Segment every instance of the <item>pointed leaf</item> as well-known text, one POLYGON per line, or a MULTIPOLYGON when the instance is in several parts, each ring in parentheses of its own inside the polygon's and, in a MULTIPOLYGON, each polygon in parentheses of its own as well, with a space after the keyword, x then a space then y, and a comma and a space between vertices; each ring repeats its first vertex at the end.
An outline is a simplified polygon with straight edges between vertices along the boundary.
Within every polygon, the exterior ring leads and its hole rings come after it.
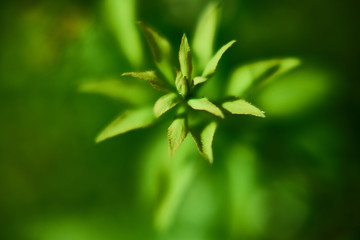
POLYGON ((188 84, 188 83, 187 79, 183 76, 181 72, 177 72, 177 74, 175 82, 176 87, 179 94, 184 97, 187 95, 189 89, 188 84))
POLYGON ((175 119, 168 129, 168 133, 169 147, 170 155, 172 158, 184 140, 188 132, 187 125, 185 118, 179 118, 175 119))
POLYGON ((175 78, 172 63, 172 53, 171 46, 167 39, 161 36, 161 35, 151 28, 143 23, 140 22, 140 25, 146 37, 148 43, 150 47, 156 64, 160 71, 167 79, 171 84, 175 78))
POLYGON ((177 94, 173 93, 169 93, 159 98, 155 104, 153 110, 156 117, 159 117, 169 110, 176 106, 180 101, 179 97, 177 94))
POLYGON ((206 65, 213 55, 213 51, 215 39, 215 36, 217 31, 220 15, 220 5, 217 3, 210 3, 201 15, 198 21, 196 29, 194 35, 192 49, 197 61, 196 61, 198 69, 204 69, 206 65))
POLYGON ((179 52, 179 56, 180 68, 183 75, 189 82, 191 80, 192 70, 192 60, 191 53, 187 38, 185 34, 184 34, 182 39, 179 52))
POLYGON ((223 118, 224 118, 224 114, 222 112, 216 105, 211 102, 206 98, 203 98, 199 99, 191 99, 188 101, 188 105, 194 109, 197 110, 203 110, 208 112, 218 117, 223 118))
POLYGON ((135 129, 146 127, 152 124, 156 118, 155 117, 152 108, 143 108, 145 109, 134 110, 130 110, 125 112, 120 115, 101 132, 96 139, 97 143, 120 134, 122 134, 135 129))
POLYGON ((218 64, 222 56, 228 48, 229 49, 236 41, 234 40, 232 41, 231 41, 219 49, 217 53, 216 53, 208 63, 202 75, 204 77, 208 77, 212 76, 215 72, 218 64))
POLYGON ((217 127, 217 123, 213 122, 203 128, 199 129, 195 129, 191 131, 191 134, 196 143, 198 149, 201 155, 212 164, 213 162, 213 153, 212 144, 214 135, 217 127))
POLYGON ((238 100, 226 102, 222 104, 222 107, 228 111, 233 114, 238 114, 251 115, 265 118, 264 112, 260 110, 254 106, 244 100, 240 99, 238 100))
POLYGON ((208 79, 208 78, 199 76, 197 78, 196 76, 193 80, 193 86, 195 86, 202 83, 206 82, 208 79))
POLYGON ((165 91, 167 92, 171 90, 171 88, 168 83, 165 82, 156 75, 155 71, 148 71, 144 72, 133 72, 123 73, 122 76, 129 76, 137 78, 144 80, 148 82, 156 89, 160 91, 165 91))
POLYGON ((256 62, 245 65, 238 68, 232 73, 227 89, 227 95, 235 96, 239 97, 244 95, 251 87, 263 83, 268 82, 289 71, 296 67, 301 63, 299 59, 295 58, 285 58, 283 59, 274 59, 256 62))
POLYGON ((107 79, 99 81, 97 80, 87 80, 79 86, 79 92, 100 94, 111 98, 117 100, 134 105, 141 105, 150 101, 153 101, 153 92, 149 89, 145 87, 137 82, 127 81, 123 77, 118 79, 107 79))

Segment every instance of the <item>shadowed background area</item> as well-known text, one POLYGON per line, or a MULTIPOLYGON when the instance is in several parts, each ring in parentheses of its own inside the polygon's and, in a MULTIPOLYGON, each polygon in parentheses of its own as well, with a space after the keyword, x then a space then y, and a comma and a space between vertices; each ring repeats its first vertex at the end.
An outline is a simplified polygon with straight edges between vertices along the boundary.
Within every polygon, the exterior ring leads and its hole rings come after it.
POLYGON ((153 103, 160 95, 143 82, 120 76, 124 72, 154 69, 151 53, 137 23, 140 19, 167 37, 177 52, 184 31, 191 43, 198 18, 210 1, 204 0, 147 0, 65 1, 58 2, 17 0, 0 3, 0 209, 0 239, 31 240, 195 239, 326 239, 347 240, 360 238, 359 140, 359 79, 360 33, 358 29, 359 15, 354 1, 316 0, 293 1, 277 0, 223 0, 220 25, 215 42, 216 49, 234 38, 238 41, 223 57, 216 75, 205 92, 214 98, 218 97, 216 89, 222 89, 236 74, 241 65, 260 60, 282 57, 296 57, 302 60, 301 66, 285 74, 272 83, 249 93, 247 99, 266 112, 268 118, 262 119, 246 116, 226 118, 219 127, 214 138, 214 164, 210 165, 198 154, 191 139, 187 138, 175 157, 169 159, 166 131, 171 119, 165 117, 152 127, 133 131, 98 144, 94 140, 99 132, 120 113, 138 104, 153 103), (104 88, 97 88, 90 84, 95 80, 109 82, 104 88))

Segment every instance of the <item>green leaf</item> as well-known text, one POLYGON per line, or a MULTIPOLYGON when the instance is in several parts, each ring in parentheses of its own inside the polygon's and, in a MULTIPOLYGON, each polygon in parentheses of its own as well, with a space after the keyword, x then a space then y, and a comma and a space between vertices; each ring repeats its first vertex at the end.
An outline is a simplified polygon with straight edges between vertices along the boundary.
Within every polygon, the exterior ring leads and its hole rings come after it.
POLYGON ((188 105, 194 109, 197 110, 203 110, 208 112, 218 117, 223 118, 224 118, 224 114, 222 112, 216 105, 211 102, 206 98, 203 98, 199 99, 191 99, 188 101, 188 105))
POLYGON ((184 97, 187 95, 189 88, 187 79, 183 76, 181 72, 177 72, 177 74, 175 82, 176 87, 179 94, 184 97))
POLYGON ((197 129, 191 130, 191 134, 196 143, 198 149, 201 155, 212 164, 213 162, 213 153, 212 144, 214 135, 217 127, 217 123, 216 122, 212 122, 203 128, 199 128, 197 129))
POLYGON ((182 39, 179 51, 179 57, 180 67, 182 74, 186 79, 188 81, 192 80, 191 79, 192 71, 192 60, 191 53, 187 38, 185 34, 184 34, 182 38, 182 39))
POLYGON ((254 106, 244 100, 240 99, 239 100, 229 101, 222 104, 222 107, 228 111, 233 114, 238 114, 251 115, 265 118, 264 112, 263 112, 254 106))
POLYGON ((168 83, 165 82, 156 75, 155 71, 148 71, 144 72, 133 72, 123 73, 122 76, 129 76, 137 78, 144 80, 148 82, 156 89, 160 91, 164 91, 167 92, 171 90, 171 88, 168 83))
POLYGON ((196 59, 196 64, 199 69, 204 69, 206 65, 213 55, 214 44, 220 16, 220 5, 217 3, 210 3, 201 15, 198 21, 196 29, 194 35, 192 49, 196 59))
POLYGON ((136 12, 136 1, 130 0, 104 0, 104 14, 111 29, 114 33, 120 47, 125 56, 132 66, 139 67, 143 63, 144 57, 143 49, 140 35, 136 23, 137 19, 136 12))
POLYGON ((173 122, 168 129, 168 133, 169 147, 170 155, 172 158, 184 140, 188 132, 186 120, 185 118, 178 118, 173 121, 173 122))
POLYGON ((140 22, 140 25, 146 37, 148 43, 150 47, 156 64, 161 73, 163 74, 170 83, 173 83, 174 77, 175 79, 174 73, 174 69, 172 63, 172 51, 171 46, 167 39, 161 36, 161 35, 151 28, 143 23, 140 22))
POLYGON ((179 97, 177 94, 173 93, 169 93, 159 98, 156 102, 153 109, 154 113, 156 117, 159 117, 169 110, 176 106, 180 101, 179 97))
POLYGON ((208 79, 209 78, 199 76, 194 78, 193 79, 193 86, 195 86, 202 83, 206 82, 208 79))
POLYGON ((238 68, 232 73, 227 89, 227 95, 240 97, 244 95, 251 87, 263 83, 268 82, 289 71, 296 67, 301 63, 299 59, 295 58, 286 58, 282 59, 274 59, 256 62, 245 65, 238 68))
POLYGON ((96 139, 97 143, 120 134, 122 134, 135 129, 146 127, 152 124, 156 118, 155 117, 152 108, 143 108, 145 109, 134 110, 130 110, 125 112, 121 114, 112 122, 100 133, 96 139))
POLYGON ((100 94, 111 98, 117 100, 134 105, 141 105, 150 101, 153 101, 153 92, 149 89, 145 87, 137 82, 127 81, 123 77, 118 79, 106 79, 101 81, 95 80, 87 80, 79 86, 79 91, 85 93, 91 93, 100 94))
POLYGON ((222 56, 225 52, 228 49, 237 41, 233 40, 221 47, 218 51, 207 64, 204 71, 203 72, 202 77, 207 77, 207 78, 211 76, 215 73, 217 66, 222 56))

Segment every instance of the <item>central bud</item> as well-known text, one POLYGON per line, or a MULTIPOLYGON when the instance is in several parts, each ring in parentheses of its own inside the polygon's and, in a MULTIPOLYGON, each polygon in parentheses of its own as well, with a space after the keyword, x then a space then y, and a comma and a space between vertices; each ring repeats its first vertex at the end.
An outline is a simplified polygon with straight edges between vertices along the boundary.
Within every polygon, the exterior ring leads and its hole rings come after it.
POLYGON ((182 72, 177 72, 177 74, 175 82, 176 87, 179 94, 185 99, 189 91, 189 82, 188 78, 181 73, 182 72))

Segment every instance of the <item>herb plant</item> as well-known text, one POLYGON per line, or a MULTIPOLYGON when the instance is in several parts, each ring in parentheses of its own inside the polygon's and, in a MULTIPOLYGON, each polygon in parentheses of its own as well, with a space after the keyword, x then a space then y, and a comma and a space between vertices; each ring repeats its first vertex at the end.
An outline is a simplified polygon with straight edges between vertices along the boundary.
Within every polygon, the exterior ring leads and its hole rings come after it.
POLYGON ((236 41, 231 41, 224 45, 213 55, 208 49, 212 47, 218 16, 218 5, 211 5, 200 19, 196 32, 193 46, 191 50, 186 34, 183 35, 178 53, 178 64, 173 64, 173 50, 168 40, 144 23, 140 24, 151 50, 158 71, 128 72, 121 75, 138 78, 147 81, 155 89, 164 93, 155 103, 153 107, 145 107, 127 111, 121 114, 98 135, 95 142, 100 142, 115 136, 132 130, 150 126, 162 116, 171 112, 175 112, 175 116, 167 131, 168 135, 170 156, 174 155, 186 137, 189 131, 201 155, 211 163, 213 163, 213 157, 212 142, 219 120, 224 119, 228 114, 243 115, 250 115, 265 118, 264 112, 241 98, 251 86, 270 79, 298 65, 299 61, 293 58, 269 60, 242 66, 235 71, 227 85, 228 96, 217 102, 211 101, 205 96, 199 96, 199 88, 210 80, 216 72, 221 57, 236 41), (191 52, 195 52, 196 56, 194 60, 191 52), (204 115, 198 112, 207 112, 204 115))

